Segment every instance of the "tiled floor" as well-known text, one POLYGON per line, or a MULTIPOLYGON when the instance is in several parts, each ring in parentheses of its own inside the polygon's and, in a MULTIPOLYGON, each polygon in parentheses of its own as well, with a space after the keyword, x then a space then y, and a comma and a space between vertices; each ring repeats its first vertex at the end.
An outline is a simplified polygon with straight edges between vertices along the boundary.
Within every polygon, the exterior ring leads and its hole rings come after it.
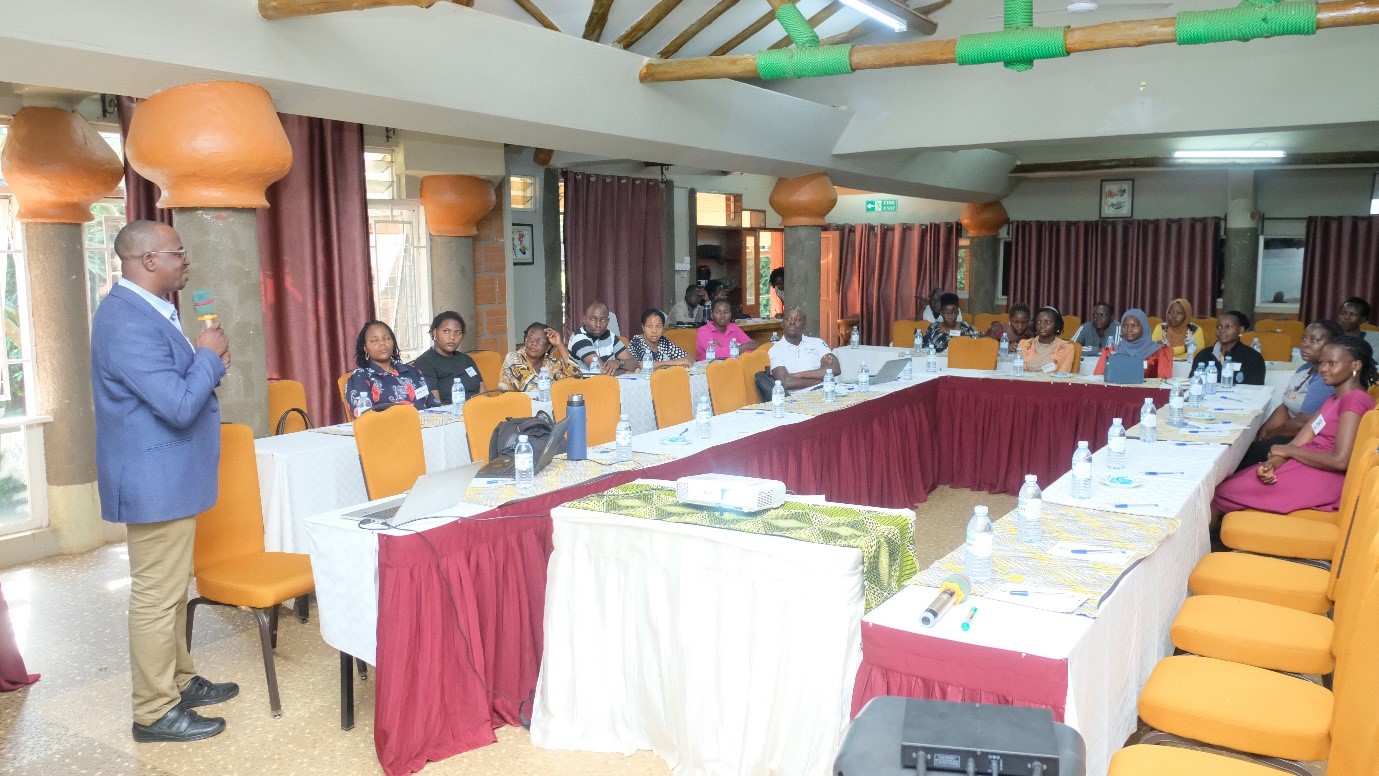
MULTIPOLYGON (((128 595, 127 556, 121 543, 80 555, 52 558, 32 565, 0 571, 0 581, 30 671, 43 674, 42 680, 25 690, 0 695, 0 772, 13 775, 120 774, 195 776, 217 774, 380 774, 373 748, 373 682, 356 684, 357 726, 350 733, 339 729, 338 655, 320 639, 315 618, 304 626, 283 609, 276 657, 284 715, 277 720, 270 716, 256 631, 249 613, 204 606, 198 612, 193 652, 199 671, 214 681, 238 681, 242 694, 227 703, 201 711, 226 717, 229 729, 215 738, 191 744, 133 744, 130 729, 126 616, 128 595)), ((498 744, 427 766, 426 774, 549 774, 637 776, 668 774, 666 763, 648 751, 625 756, 534 748, 525 729, 498 729, 498 744)), ((1014 498, 940 488, 919 512, 917 551, 922 568, 960 544, 973 503, 987 503, 995 515, 1013 508, 1014 498)))

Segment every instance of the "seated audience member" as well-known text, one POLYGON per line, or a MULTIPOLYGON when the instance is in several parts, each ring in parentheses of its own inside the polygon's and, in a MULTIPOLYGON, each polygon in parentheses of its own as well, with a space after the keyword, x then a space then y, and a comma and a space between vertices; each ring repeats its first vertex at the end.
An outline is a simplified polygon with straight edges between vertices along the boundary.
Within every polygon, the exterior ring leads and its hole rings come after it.
POLYGON ((1217 341, 1211 349, 1199 351, 1194 358, 1191 369, 1195 371, 1199 365, 1215 363, 1219 375, 1226 356, 1230 357, 1242 376, 1237 382, 1252 385, 1264 385, 1266 366, 1262 356, 1240 340, 1241 335, 1247 330, 1250 324, 1249 318, 1239 311, 1229 311, 1217 316, 1217 341))
POLYGON ((1112 344, 1120 329, 1119 325, 1114 318, 1114 310, 1108 302, 1098 302, 1092 310, 1090 319, 1082 324, 1071 337, 1072 342, 1084 348, 1090 348, 1097 352, 1112 344))
POLYGON ((732 322, 732 306, 726 298, 718 298, 712 303, 711 320, 699 328, 696 338, 696 361, 703 361, 707 357, 706 353, 709 343, 714 343, 716 359, 728 358, 730 342, 737 341, 741 353, 756 349, 757 345, 737 324, 732 322))
POLYGON ((1275 445, 1288 444, 1303 427, 1312 423, 1322 403, 1334 393, 1334 389, 1326 385, 1317 366, 1323 348, 1333 340, 1343 336, 1340 326, 1330 320, 1311 323, 1305 330, 1299 348, 1304 365, 1298 368, 1284 389, 1281 403, 1266 420, 1243 458, 1238 470, 1252 467, 1266 460, 1270 449, 1275 445))
POLYGON ((1127 354, 1145 362, 1145 378, 1172 378, 1173 361, 1171 348, 1161 343, 1154 342, 1149 335, 1148 319, 1144 312, 1138 309, 1131 309, 1126 312, 1119 325, 1119 342, 1114 348, 1107 346, 1102 348, 1100 357, 1093 373, 1100 375, 1104 374, 1108 357, 1113 353, 1127 354))
POLYGON ((1372 311, 1369 302, 1359 297, 1352 297, 1342 304, 1338 314, 1337 321, 1345 336, 1362 337, 1374 348, 1379 348, 1379 331, 1373 331, 1362 329, 1362 324, 1368 323, 1372 311))
POLYGON ((938 352, 946 352, 950 338, 957 336, 973 336, 977 333, 971 326, 961 320, 957 294, 943 293, 939 302, 940 315, 938 320, 930 325, 923 336, 922 345, 926 349, 932 346, 938 352))
POLYGON ((465 324, 462 317, 454 311, 445 311, 436 316, 429 330, 434 345, 415 360, 414 366, 420 370, 434 397, 443 405, 452 404, 453 380, 461 379, 467 398, 486 391, 481 376, 475 363, 470 356, 457 350, 465 334, 465 324))
POLYGON ((690 367, 692 363, 687 354, 673 342, 663 336, 665 325, 664 313, 651 307, 643 312, 641 318, 641 334, 634 335, 628 346, 633 362, 639 365, 649 356, 654 363, 654 368, 677 366, 690 367))
POLYGON ((1369 344, 1360 338, 1340 337, 1322 347, 1317 367, 1324 383, 1335 391, 1323 403, 1314 422, 1301 428, 1290 443, 1271 447, 1267 459, 1253 469, 1238 472, 1218 486, 1212 508, 1222 513, 1244 509, 1255 509, 1282 514, 1301 509, 1337 511, 1345 475, 1361 417, 1375 406, 1365 389, 1376 381, 1375 365, 1369 344))
POLYGON ((782 324, 784 337, 770 348, 770 371, 773 378, 780 381, 788 393, 792 394, 809 389, 823 381, 825 369, 832 369, 835 376, 841 375, 841 368, 837 358, 822 339, 805 335, 806 316, 801 308, 792 306, 785 311, 782 324))
POLYGON ((570 336, 569 351, 575 361, 588 369, 596 358, 601 362, 601 369, 604 374, 615 374, 621 371, 635 371, 638 367, 620 339, 609 327, 610 316, 608 306, 602 302, 594 302, 588 306, 584 319, 584 324, 570 336))
POLYGON ((785 273, 784 267, 777 267, 771 271, 768 281, 772 292, 770 301, 769 310, 771 317, 782 317, 784 308, 784 295, 785 273))
POLYGON ((1199 327, 1191 321, 1193 309, 1190 302, 1184 298, 1178 298, 1171 301, 1165 312, 1163 322, 1153 329, 1152 340, 1171 346, 1175 358, 1184 357, 1187 351, 1186 343, 1189 336, 1193 339, 1196 351, 1201 352, 1205 345, 1205 338, 1199 327))
POLYGON ((985 335, 999 341, 1004 334, 1008 339, 1008 352, 1012 353, 1016 351, 1021 341, 1034 336, 1033 321, 1030 309, 1027 305, 1021 303, 1010 306, 1008 316, 1009 324, 1003 326, 999 321, 993 322, 985 335))
POLYGON ((1040 307, 1036 313, 1034 325, 1035 335, 1020 342, 1019 349, 1026 371, 1046 371, 1066 373, 1071 371, 1077 347, 1068 341, 1058 338, 1064 327, 1063 319, 1058 309, 1051 307, 1040 307), (1045 369, 1051 365, 1052 369, 1045 369))
POLYGON ((432 394, 421 371, 402 362, 393 332, 387 323, 374 320, 365 323, 357 337, 355 355, 357 368, 351 373, 346 386, 346 398, 355 418, 369 410, 404 403, 411 403, 418 409, 438 406, 439 402, 432 394))
POLYGON ((524 339, 518 349, 508 354, 502 364, 498 389, 502 391, 525 391, 536 386, 538 374, 543 366, 547 368, 553 381, 561 379, 581 376, 581 368, 571 357, 561 339, 559 332, 543 323, 536 322, 529 325, 524 333, 524 339))
POLYGON ((683 299, 673 305, 669 313, 669 323, 677 324, 688 323, 700 323, 698 316, 702 315, 701 308, 707 301, 707 295, 703 287, 694 284, 686 287, 683 299))
MULTIPOLYGON (((941 319, 942 297, 944 293, 942 288, 932 288, 928 299, 922 310, 922 319, 931 323, 936 322, 941 319)), ((960 322, 964 320, 960 310, 956 320, 960 322)), ((916 301, 917 308, 919 306, 920 300, 917 296, 916 301)))

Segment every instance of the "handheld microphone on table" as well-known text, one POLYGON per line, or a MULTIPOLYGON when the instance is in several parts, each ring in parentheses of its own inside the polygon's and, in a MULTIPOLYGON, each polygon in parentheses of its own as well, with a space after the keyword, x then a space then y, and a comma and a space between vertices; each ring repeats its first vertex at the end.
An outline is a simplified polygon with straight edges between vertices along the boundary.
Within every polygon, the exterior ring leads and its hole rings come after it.
POLYGON ((210 329, 218 317, 215 305, 215 300, 207 289, 195 289, 192 296, 193 310, 198 320, 203 323, 203 329, 210 329))
POLYGON ((944 580, 937 595, 921 616, 920 623, 925 627, 933 627, 940 618, 953 606, 960 603, 970 595, 971 589, 971 584, 968 578, 961 574, 952 574, 944 580))

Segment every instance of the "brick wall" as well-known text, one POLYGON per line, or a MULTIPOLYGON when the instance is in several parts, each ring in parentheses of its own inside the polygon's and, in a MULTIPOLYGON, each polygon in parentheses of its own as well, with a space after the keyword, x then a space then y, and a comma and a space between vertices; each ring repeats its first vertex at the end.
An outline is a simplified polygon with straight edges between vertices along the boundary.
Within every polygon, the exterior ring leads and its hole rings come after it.
POLYGON ((512 338, 507 330, 506 288, 506 244, 503 227, 503 209, 499 207, 478 223, 478 233, 474 242, 474 273, 476 313, 475 331, 478 349, 506 353, 513 348, 512 338))

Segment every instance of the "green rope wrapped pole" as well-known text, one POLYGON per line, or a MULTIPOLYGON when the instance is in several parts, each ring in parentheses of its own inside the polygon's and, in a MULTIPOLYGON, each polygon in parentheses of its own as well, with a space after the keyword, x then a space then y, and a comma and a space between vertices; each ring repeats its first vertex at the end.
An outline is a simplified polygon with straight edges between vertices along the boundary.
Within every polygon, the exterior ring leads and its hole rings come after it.
POLYGON ((850 61, 851 44, 829 46, 767 50, 758 53, 755 58, 758 75, 764 79, 779 79, 813 77, 848 74, 853 72, 850 61))
POLYGON ((1004 62, 1008 68, 1019 71, 1030 69, 1033 60, 1068 56, 1062 28, 1029 27, 995 32, 964 35, 956 39, 955 62, 960 65, 971 65, 1004 62))
POLYGON ((1244 42, 1253 39, 1289 35, 1314 35, 1317 27, 1317 7, 1312 2, 1279 2, 1275 0, 1244 0, 1239 7, 1219 10, 1180 13, 1175 16, 1175 38, 1178 45, 1191 45, 1232 41, 1244 42))
MULTIPOLYGON (((1033 0, 1004 0, 1004 29, 1008 31, 1031 28, 1033 24, 1033 0)), ((1018 72, 1023 72, 1032 69, 1033 65, 1032 59, 1020 60, 1012 60, 1006 59, 1003 65, 1008 69, 1018 72)))
POLYGON ((819 47, 820 39, 816 32, 810 25, 795 3, 787 2, 776 8, 775 13, 776 18, 788 35, 795 46, 805 48, 819 47))

